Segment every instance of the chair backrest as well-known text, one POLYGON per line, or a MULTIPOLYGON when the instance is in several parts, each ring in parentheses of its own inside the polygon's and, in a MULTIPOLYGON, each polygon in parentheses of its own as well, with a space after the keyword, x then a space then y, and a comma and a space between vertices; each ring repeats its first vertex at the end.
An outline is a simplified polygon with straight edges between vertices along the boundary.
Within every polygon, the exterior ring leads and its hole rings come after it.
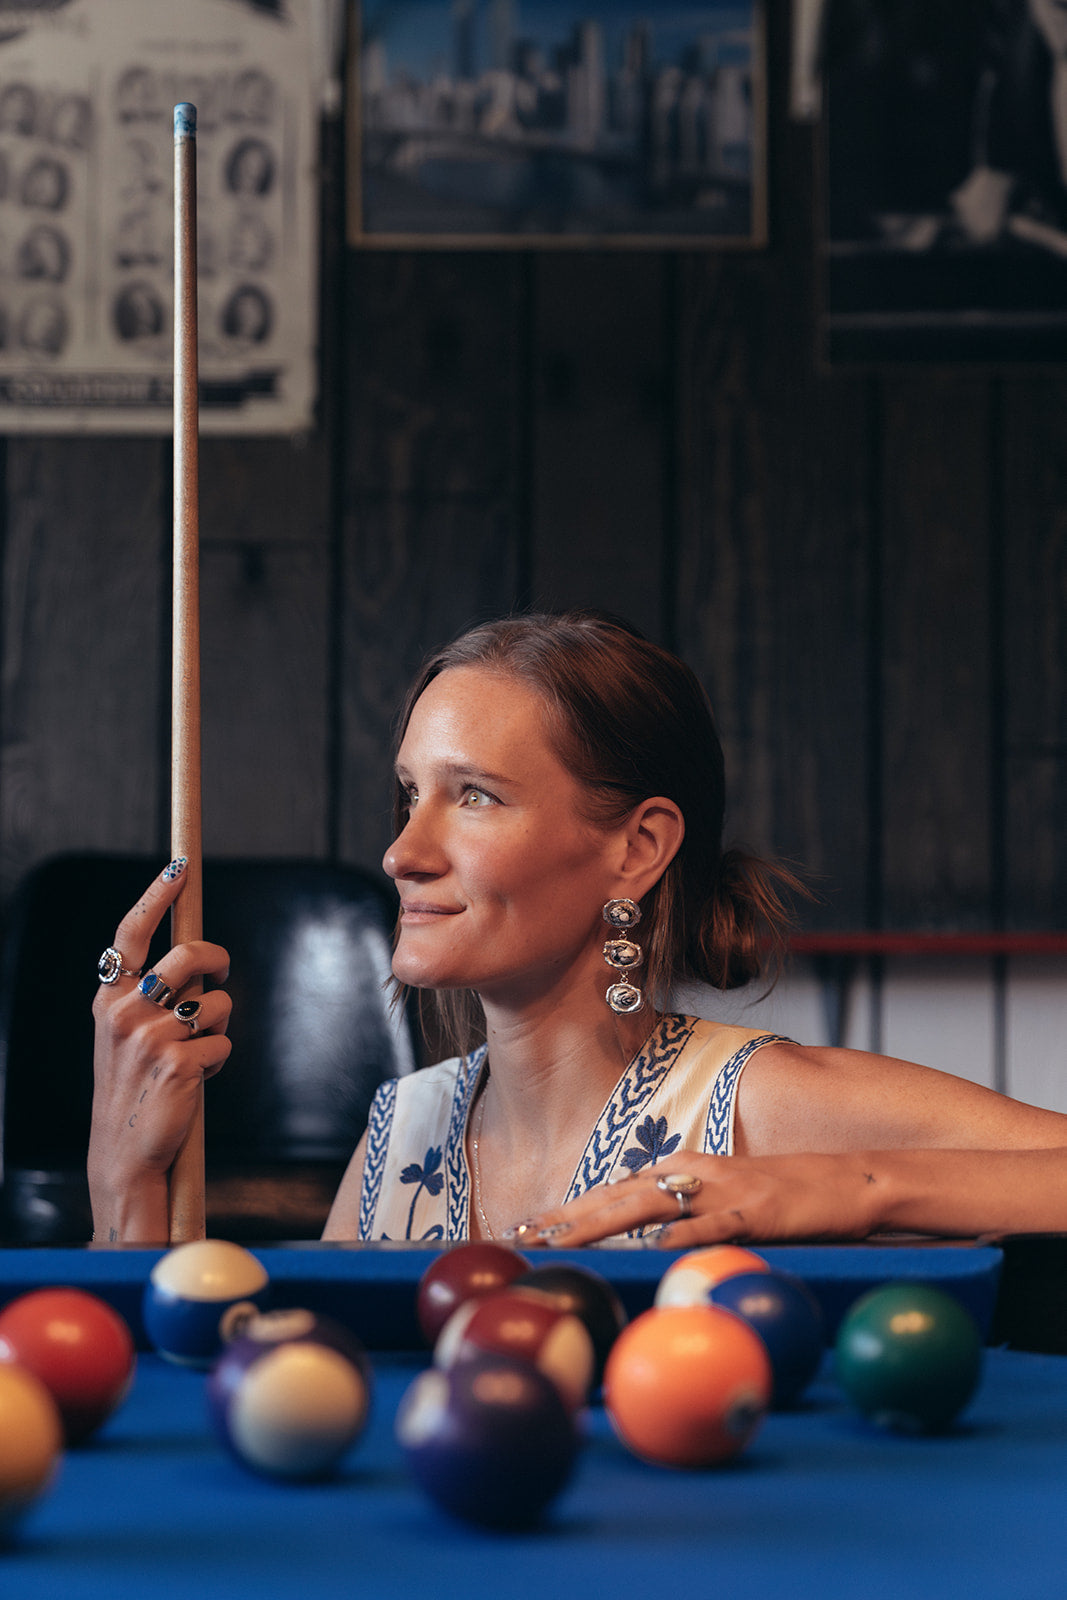
MULTIPOLYGON (((206 1085, 205 1127, 208 1174, 315 1165, 341 1169, 362 1133, 373 1091, 384 1079, 409 1072, 417 1065, 414 1038, 406 1019, 392 1012, 387 991, 394 906, 382 883, 357 869, 317 861, 206 861, 204 868, 204 932, 231 952, 232 1055, 223 1072, 206 1085)), ((0 976, 0 1090, 3 1096, 3 1175, 9 1240, 86 1237, 84 1175, 92 1096, 92 1005, 96 960, 122 915, 148 883, 158 863, 130 857, 64 856, 45 861, 30 873, 13 900, 0 976), (49 1221, 57 1182, 81 1215, 49 1221)), ((170 942, 165 922, 150 957, 158 960, 170 942)))

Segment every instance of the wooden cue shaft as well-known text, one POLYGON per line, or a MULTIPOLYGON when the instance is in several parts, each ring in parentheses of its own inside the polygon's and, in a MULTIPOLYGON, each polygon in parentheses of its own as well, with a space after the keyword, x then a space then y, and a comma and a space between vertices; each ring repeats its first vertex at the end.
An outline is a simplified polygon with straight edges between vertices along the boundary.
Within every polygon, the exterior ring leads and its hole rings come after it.
MULTIPOLYGON (((202 938, 201 730, 199 613, 198 364, 196 165, 196 107, 183 102, 175 107, 174 314, 172 755, 171 767, 172 855, 188 857, 184 886, 171 914, 174 944, 202 938)), ((206 1232, 203 1088, 201 1084, 194 1119, 173 1166, 170 1179, 170 1243, 203 1238, 206 1232)))

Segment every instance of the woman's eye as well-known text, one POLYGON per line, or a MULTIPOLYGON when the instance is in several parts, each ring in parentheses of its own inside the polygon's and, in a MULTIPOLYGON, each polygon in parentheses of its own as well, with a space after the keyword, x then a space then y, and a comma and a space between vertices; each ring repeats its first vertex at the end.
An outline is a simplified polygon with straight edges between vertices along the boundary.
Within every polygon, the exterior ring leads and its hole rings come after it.
POLYGON ((400 799, 402 808, 409 811, 415 806, 418 797, 417 792, 413 787, 402 786, 401 790, 400 799))
POLYGON ((485 792, 474 788, 469 788, 464 793, 462 803, 465 807, 474 809, 483 808, 493 803, 492 797, 485 792))

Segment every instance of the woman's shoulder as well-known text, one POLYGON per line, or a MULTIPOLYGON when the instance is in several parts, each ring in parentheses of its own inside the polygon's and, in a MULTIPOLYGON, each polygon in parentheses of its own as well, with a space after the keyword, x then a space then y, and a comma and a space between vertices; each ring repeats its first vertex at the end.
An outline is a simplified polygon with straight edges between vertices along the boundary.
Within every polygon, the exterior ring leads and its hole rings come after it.
POLYGON ((742 1052, 750 1053, 766 1044, 788 1042, 782 1036, 767 1029, 751 1029, 692 1016, 673 1018, 689 1031, 683 1047, 683 1052, 687 1060, 700 1059, 703 1065, 710 1066, 714 1063, 724 1066, 742 1052))

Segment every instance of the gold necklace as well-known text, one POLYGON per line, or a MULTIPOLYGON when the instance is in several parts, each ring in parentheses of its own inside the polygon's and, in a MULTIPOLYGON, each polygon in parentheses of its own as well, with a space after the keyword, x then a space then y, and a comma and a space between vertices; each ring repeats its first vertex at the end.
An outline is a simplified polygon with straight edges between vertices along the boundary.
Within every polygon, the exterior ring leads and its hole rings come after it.
POLYGON ((482 1203, 480 1175, 479 1145, 484 1117, 485 1102, 489 1075, 487 1067, 484 1082, 479 1094, 475 1117, 475 1124, 471 1131, 471 1162, 476 1210, 485 1236, 492 1241, 495 1236, 489 1223, 482 1203))

